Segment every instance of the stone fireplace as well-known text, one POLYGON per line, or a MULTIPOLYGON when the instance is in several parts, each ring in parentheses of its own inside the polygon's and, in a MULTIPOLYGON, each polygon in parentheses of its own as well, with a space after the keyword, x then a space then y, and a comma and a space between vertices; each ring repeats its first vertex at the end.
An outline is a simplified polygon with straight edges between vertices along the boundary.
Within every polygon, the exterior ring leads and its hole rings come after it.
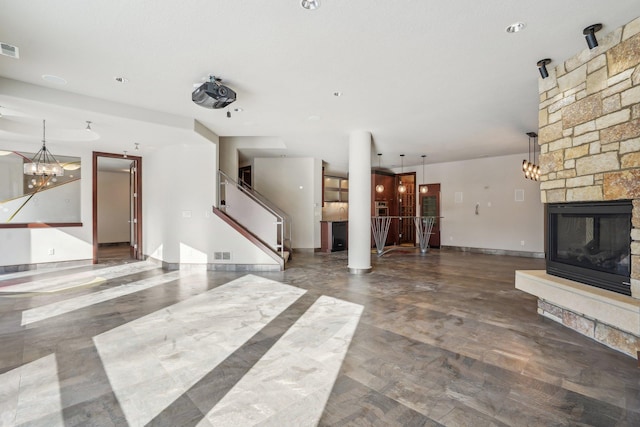
POLYGON ((539 313, 634 357, 638 357, 640 349, 640 17, 625 25, 605 35, 594 50, 586 49, 555 67, 546 79, 539 79, 539 132, 541 179, 541 198, 548 214, 561 212, 560 224, 550 216, 547 222, 547 230, 562 228, 560 234, 547 240, 548 272, 516 272, 516 287, 537 296, 539 313), (620 236, 611 237, 609 231, 625 224, 629 227, 620 236), (568 264, 574 275, 558 274, 556 269, 561 264, 568 264), (579 209, 586 206, 599 208, 592 214, 578 213, 579 209), (620 209, 625 210, 625 219, 616 216, 620 209), (619 285, 601 285, 608 280, 619 285))

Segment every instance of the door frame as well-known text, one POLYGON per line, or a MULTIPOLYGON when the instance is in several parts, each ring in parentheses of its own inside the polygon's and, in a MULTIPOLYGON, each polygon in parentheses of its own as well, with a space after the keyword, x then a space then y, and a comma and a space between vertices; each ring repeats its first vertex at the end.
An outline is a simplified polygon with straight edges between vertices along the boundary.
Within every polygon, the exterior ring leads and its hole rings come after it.
POLYGON ((423 197, 436 197, 436 214, 437 218, 432 230, 432 234, 429 238, 429 247, 440 248, 442 244, 441 239, 441 235, 440 222, 441 218, 440 214, 441 194, 441 183, 432 183, 430 184, 422 184, 418 187, 427 187, 427 193, 416 192, 419 194, 418 200, 419 212, 420 216, 425 216, 425 212, 423 212, 423 197))
POLYGON ((92 173, 92 223, 93 229, 92 233, 93 245, 93 264, 98 264, 98 196, 98 192, 97 188, 98 182, 98 157, 114 158, 128 160, 135 162, 135 172, 137 176, 135 182, 136 193, 134 196, 135 203, 134 210, 138 215, 134 222, 134 234, 137 246, 132 254, 132 258, 140 260, 143 259, 142 244, 142 158, 138 156, 101 152, 92 152, 92 164, 93 168, 92 173))

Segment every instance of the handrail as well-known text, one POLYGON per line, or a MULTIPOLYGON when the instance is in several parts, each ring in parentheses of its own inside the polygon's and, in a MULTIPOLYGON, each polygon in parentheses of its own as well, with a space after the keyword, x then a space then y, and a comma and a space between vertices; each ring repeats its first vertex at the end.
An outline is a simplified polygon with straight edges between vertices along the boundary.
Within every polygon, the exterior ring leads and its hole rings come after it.
POLYGON ((272 215, 276 217, 276 224, 278 228, 278 241, 274 250, 279 254, 281 258, 285 259, 285 250, 288 249, 291 253, 292 233, 292 222, 290 217, 281 209, 272 203, 268 198, 261 194, 244 182, 239 183, 219 169, 218 174, 219 189, 217 199, 217 207, 228 215, 226 208, 225 195, 226 190, 225 186, 229 184, 232 185, 272 215), (290 243, 288 248, 286 242, 290 243))

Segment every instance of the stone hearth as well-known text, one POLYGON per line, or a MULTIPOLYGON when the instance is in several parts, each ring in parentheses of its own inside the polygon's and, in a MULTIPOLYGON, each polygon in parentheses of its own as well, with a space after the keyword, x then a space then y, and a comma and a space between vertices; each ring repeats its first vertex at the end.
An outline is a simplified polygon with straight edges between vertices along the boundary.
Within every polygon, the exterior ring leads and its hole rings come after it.
POLYGON ((538 313, 608 346, 636 358, 640 348, 640 299, 634 298, 569 280, 550 275, 540 270, 516 271, 516 288, 538 297, 538 313))

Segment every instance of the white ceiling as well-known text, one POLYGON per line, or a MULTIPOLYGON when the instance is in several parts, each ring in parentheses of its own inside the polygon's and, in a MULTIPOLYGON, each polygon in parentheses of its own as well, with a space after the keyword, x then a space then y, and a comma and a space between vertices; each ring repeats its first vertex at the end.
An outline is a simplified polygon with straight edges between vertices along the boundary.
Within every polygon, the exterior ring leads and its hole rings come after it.
MULTIPOLYGON (((437 1, 429 0, 321 0, 321 7, 311 12, 300 7, 300 0, 135 0, 0 0, 0 41, 19 47, 20 59, 0 57, 0 148, 8 141, 39 145, 42 119, 47 119, 47 138, 51 148, 81 144, 95 150, 112 152, 131 151, 139 142, 142 155, 164 145, 195 141, 194 118, 220 136, 264 137, 243 155, 313 156, 324 160, 331 171, 346 171, 350 131, 370 130, 374 140, 373 153, 382 152, 382 167, 399 166, 401 153, 406 154, 404 165, 420 164, 422 153, 432 163, 527 152, 527 131, 538 131, 538 60, 548 57, 554 60, 549 69, 586 48, 582 28, 600 21, 604 26, 598 39, 639 15, 638 0, 437 1), (229 119, 225 110, 208 110, 193 104, 190 98, 194 85, 213 73, 239 94, 229 119), (524 31, 508 35, 504 28, 517 21, 526 22, 524 31), (42 80, 43 73, 63 77, 68 83, 61 86, 42 80), (84 132, 85 120, 91 120, 94 134, 84 132), (130 82, 120 85, 113 78, 123 75, 130 82)), ((372 154, 372 163, 377 167, 378 157, 372 154)))

